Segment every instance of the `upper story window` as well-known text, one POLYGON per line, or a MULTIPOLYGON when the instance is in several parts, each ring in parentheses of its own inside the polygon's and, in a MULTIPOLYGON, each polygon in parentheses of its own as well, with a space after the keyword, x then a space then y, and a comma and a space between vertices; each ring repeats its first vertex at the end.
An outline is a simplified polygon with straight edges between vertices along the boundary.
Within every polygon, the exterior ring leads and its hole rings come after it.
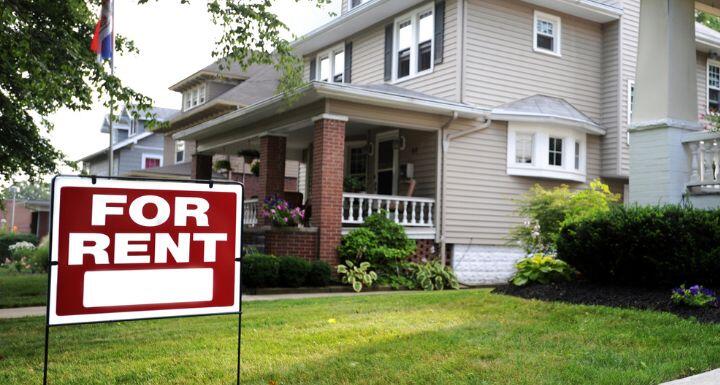
POLYGON ((561 52, 561 19, 556 16, 537 11, 534 12, 534 20, 533 45, 534 51, 560 56, 561 52))
POLYGON ((317 58, 317 70, 316 79, 324 82, 339 83, 345 82, 345 59, 344 44, 329 51, 321 53, 317 58))
POLYGON ((434 21, 434 9, 432 5, 425 7, 413 11, 396 19, 395 23, 393 60, 394 66, 394 80, 400 80, 431 71, 433 67, 434 21))
POLYGON ((179 163, 184 162, 185 158, 185 142, 183 141, 176 141, 175 146, 175 163, 179 163))
POLYGON ((193 108, 206 102, 206 84, 201 84, 183 92, 184 108, 186 110, 193 108))
POLYGON ((138 130, 138 122, 137 118, 130 118, 130 136, 137 134, 138 130))
POLYGON ((627 121, 629 125, 632 121, 632 118, 634 102, 635 94, 635 82, 632 80, 628 80, 627 91, 627 121))
POLYGON ((370 0, 349 0, 348 3, 349 9, 352 9, 360 5, 369 1, 370 0))
POLYGON ((712 61, 708 60, 707 69, 707 111, 712 112, 720 110, 720 62, 712 61))
POLYGON ((526 122, 509 122, 508 127, 507 170, 508 175, 566 180, 584 182, 586 177, 586 134, 570 127, 526 122))

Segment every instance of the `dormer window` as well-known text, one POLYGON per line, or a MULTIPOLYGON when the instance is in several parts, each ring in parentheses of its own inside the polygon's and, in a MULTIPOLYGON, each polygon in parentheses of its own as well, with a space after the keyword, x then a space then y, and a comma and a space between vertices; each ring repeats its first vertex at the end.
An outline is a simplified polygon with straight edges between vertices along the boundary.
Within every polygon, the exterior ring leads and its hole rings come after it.
POLYGON ((432 71, 433 66, 434 24, 434 7, 431 5, 413 11, 396 19, 395 24, 393 64, 394 62, 394 80, 397 81, 401 80, 432 71))
POLYGON ((561 19, 556 16, 537 11, 535 11, 534 17, 533 47, 535 52, 545 53, 557 56, 561 55, 560 45, 561 41, 561 19))
POLYGON ((317 79, 324 82, 337 83, 345 83, 345 58, 344 45, 340 45, 328 51, 321 53, 317 58, 317 64, 318 62, 316 78, 317 79))
POLYGON ((183 92, 184 107, 185 111, 205 103, 206 99, 206 84, 200 84, 183 92))

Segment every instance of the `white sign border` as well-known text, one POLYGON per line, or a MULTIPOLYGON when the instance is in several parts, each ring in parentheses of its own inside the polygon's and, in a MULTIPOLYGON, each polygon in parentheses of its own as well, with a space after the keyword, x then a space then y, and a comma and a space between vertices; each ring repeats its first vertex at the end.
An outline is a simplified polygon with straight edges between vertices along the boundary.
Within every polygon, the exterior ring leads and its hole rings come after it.
POLYGON ((49 276, 47 320, 48 326, 150 319, 207 315, 239 314, 241 310, 240 268, 243 209, 243 185, 239 183, 200 181, 188 181, 145 179, 136 179, 59 175, 53 178, 52 189, 51 216, 51 246, 49 276), (236 225, 234 301, 232 306, 135 311, 63 316, 57 314, 57 276, 59 216, 61 189, 64 187, 116 188, 127 189, 145 189, 187 191, 220 192, 230 192, 236 194, 236 225), (163 187, 158 189, 158 183, 163 187))

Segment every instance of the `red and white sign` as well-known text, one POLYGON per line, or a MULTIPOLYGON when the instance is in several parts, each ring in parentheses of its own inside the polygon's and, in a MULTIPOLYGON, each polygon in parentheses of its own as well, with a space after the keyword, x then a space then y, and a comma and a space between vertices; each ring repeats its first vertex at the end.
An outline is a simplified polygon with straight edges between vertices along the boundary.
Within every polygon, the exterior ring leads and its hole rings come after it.
POLYGON ((121 180, 83 177, 58 176, 53 181, 50 285, 49 324, 53 325, 194 315, 236 313, 240 311, 240 274, 242 199, 242 186, 238 184, 216 184, 146 180, 121 180))

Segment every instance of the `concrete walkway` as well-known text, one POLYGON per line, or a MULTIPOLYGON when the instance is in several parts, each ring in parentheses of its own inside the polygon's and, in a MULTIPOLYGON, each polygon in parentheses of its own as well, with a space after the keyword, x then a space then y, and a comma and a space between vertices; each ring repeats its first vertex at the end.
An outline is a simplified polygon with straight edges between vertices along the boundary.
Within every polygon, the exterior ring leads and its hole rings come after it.
MULTIPOLYGON (((264 301, 291 299, 304 299, 313 298, 336 297, 345 296, 368 295, 376 295, 394 293, 385 291, 372 291, 360 293, 348 292, 324 293, 306 293, 284 294, 256 295, 243 295, 243 302, 264 301)), ((0 319, 28 317, 35 316, 45 316, 47 310, 43 305, 36 307, 26 307, 18 308, 0 309, 0 319)))
POLYGON ((660 385, 716 385, 720 384, 720 369, 713 370, 693 376, 665 383, 660 385))

